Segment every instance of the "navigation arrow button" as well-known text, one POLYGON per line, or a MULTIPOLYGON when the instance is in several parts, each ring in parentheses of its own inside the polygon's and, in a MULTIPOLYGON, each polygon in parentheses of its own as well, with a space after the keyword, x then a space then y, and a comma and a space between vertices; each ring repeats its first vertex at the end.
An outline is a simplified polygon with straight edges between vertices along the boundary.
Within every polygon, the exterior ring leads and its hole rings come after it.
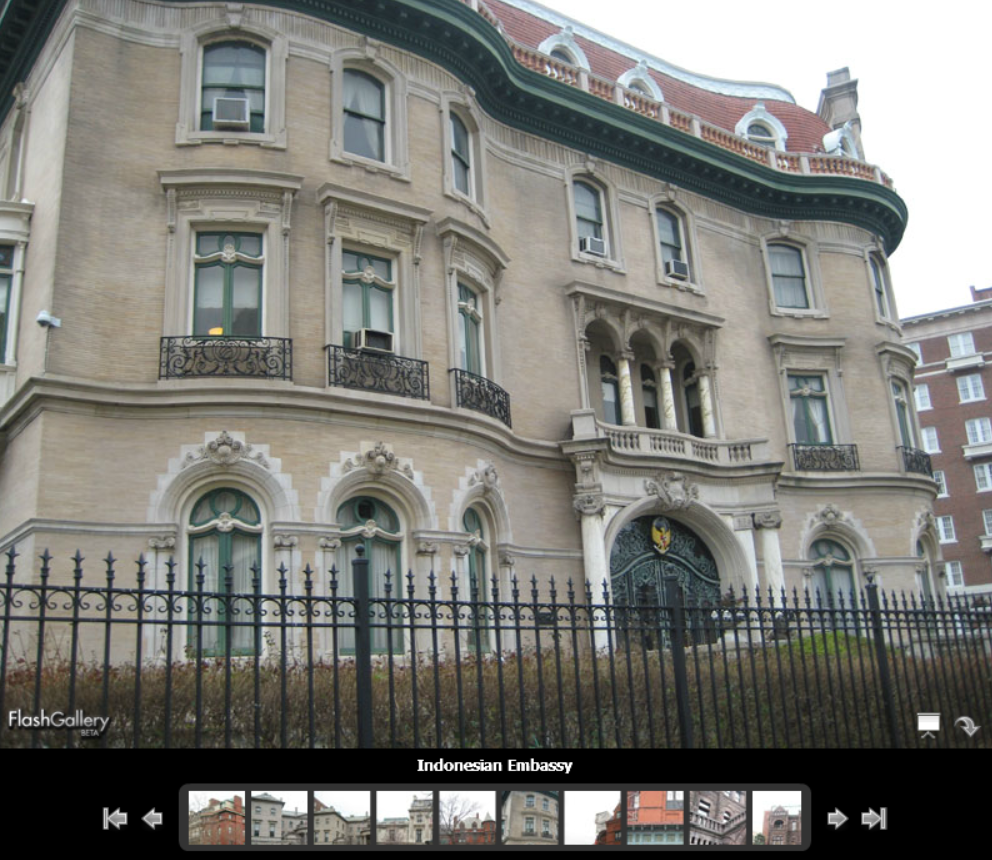
POLYGON ((828 825, 832 825, 834 827, 835 831, 840 828, 843 824, 849 820, 847 816, 837 808, 835 808, 834 812, 828 814, 828 825))
POLYGON ((162 824, 162 814, 156 811, 154 807, 141 819, 153 830, 162 824))

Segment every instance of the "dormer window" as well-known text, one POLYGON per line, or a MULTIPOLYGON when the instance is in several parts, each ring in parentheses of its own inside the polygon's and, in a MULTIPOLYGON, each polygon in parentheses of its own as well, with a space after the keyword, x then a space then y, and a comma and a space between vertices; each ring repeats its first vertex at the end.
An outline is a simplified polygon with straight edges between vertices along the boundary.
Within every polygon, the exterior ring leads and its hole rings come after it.
POLYGON ((747 133, 747 138, 753 142, 768 146, 774 146, 776 142, 775 136, 763 123, 752 123, 748 126, 747 133))
POLYGON ((763 102, 757 102, 754 107, 738 120, 735 126, 735 134, 757 144, 773 148, 781 151, 785 150, 788 137, 788 132, 783 123, 766 108, 763 102))
POLYGON ((571 65, 575 65, 574 58, 567 52, 560 48, 551 51, 550 56, 555 59, 571 65))

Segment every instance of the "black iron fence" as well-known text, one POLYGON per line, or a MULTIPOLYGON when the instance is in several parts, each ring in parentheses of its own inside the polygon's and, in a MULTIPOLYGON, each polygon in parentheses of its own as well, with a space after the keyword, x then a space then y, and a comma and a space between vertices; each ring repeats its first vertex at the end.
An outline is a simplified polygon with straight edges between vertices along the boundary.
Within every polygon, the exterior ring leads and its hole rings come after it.
POLYGON ((512 428, 510 408, 510 396, 504 389, 494 382, 486 378, 458 368, 454 368, 450 370, 455 376, 456 405, 484 413, 500 421, 512 428))
POLYGON ((430 399, 428 362, 389 354, 350 349, 330 344, 326 347, 328 355, 328 379, 330 385, 378 392, 421 399, 430 399))
POLYGON ((921 474, 929 477, 933 477, 933 471, 931 458, 929 454, 921 450, 912 447, 904 446, 897 446, 897 449, 901 454, 905 471, 921 474))
POLYGON ((102 560, 100 582, 85 582, 80 553, 56 571, 47 550, 36 568, 22 573, 10 549, 0 587, 0 746, 389 747, 813 747, 988 746, 988 732, 969 735, 959 717, 987 727, 992 719, 992 610, 979 599, 883 594, 874 582, 856 593, 726 594, 718 603, 683 603, 676 581, 663 582, 662 603, 616 604, 607 589, 583 585, 493 580, 465 591, 457 578, 385 577, 370 595, 368 561, 360 556, 347 576, 303 569, 297 594, 281 567, 276 592, 263 594, 259 569, 250 570, 250 590, 235 593, 232 567, 215 576, 202 561, 195 565, 188 588, 181 588, 174 559, 155 570, 141 557, 123 587, 112 554, 102 560), (934 737, 922 737, 916 720, 919 713, 941 713, 945 721, 934 737), (54 713, 75 717, 74 725, 45 723, 54 713))
POLYGON ((790 444, 789 447, 792 451, 795 470, 824 471, 859 471, 860 467, 857 445, 853 444, 838 445, 834 444, 790 444))

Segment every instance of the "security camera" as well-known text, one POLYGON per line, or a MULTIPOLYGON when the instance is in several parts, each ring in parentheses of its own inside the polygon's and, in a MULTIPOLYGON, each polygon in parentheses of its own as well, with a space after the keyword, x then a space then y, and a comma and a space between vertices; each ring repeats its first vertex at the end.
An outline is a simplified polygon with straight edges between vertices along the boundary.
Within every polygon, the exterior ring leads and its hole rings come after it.
POLYGON ((37 316, 36 321, 42 328, 55 327, 61 327, 61 322, 60 318, 53 317, 48 311, 42 310, 37 316))

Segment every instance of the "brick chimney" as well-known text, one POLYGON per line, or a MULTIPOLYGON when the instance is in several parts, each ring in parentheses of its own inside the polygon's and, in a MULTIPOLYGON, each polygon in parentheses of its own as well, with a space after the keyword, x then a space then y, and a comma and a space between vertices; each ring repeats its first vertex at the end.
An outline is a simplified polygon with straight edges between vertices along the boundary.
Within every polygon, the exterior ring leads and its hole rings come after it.
POLYGON ((834 130, 842 127, 846 122, 850 121, 852 131, 856 141, 859 155, 863 160, 864 152, 861 137, 861 121, 857 109, 858 102, 857 79, 852 80, 848 66, 827 73, 827 86, 822 90, 817 111, 818 115, 834 130))
POLYGON ((236 813, 242 813, 243 809, 241 796, 235 796, 234 801, 234 809, 236 813))

